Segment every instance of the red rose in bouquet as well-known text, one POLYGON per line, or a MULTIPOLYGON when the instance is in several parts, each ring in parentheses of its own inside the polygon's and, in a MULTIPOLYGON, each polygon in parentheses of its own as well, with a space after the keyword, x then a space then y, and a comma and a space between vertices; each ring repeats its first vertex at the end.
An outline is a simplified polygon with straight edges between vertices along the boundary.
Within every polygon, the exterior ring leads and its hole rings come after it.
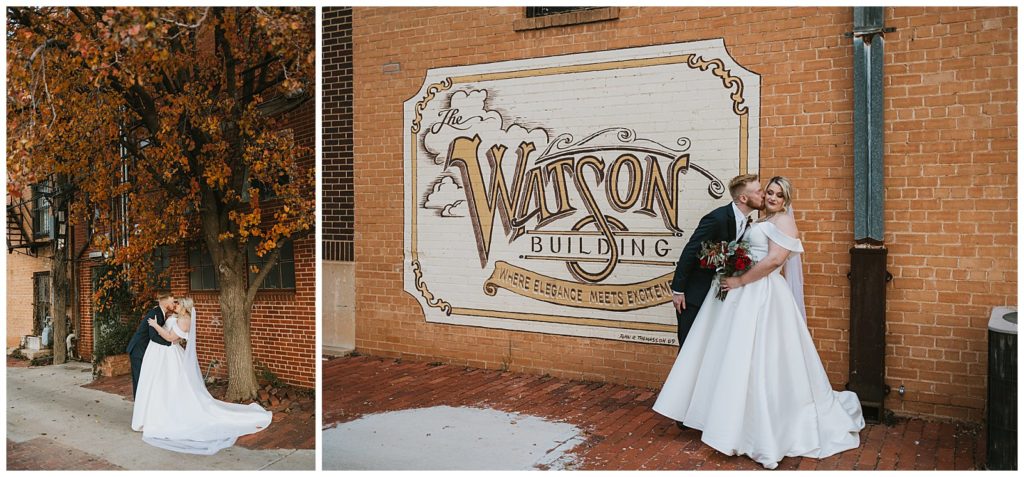
MULTIPOLYGON (((716 242, 709 241, 702 243, 700 258, 700 268, 715 270, 717 281, 725 277, 738 276, 749 270, 755 262, 749 255, 749 242, 716 242)), ((728 292, 719 288, 716 296, 719 300, 724 300, 728 292)))

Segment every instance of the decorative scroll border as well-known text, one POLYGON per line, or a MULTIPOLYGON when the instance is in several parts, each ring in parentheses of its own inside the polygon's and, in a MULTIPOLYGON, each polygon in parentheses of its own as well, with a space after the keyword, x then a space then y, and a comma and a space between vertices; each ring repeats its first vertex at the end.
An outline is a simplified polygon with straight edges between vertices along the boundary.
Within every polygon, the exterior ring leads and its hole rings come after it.
POLYGON ((733 101, 733 112, 739 116, 740 122, 739 130, 740 138, 739 143, 740 153, 739 173, 744 174, 748 172, 749 108, 741 104, 745 102, 743 95, 744 87, 742 79, 731 75, 731 71, 726 69, 724 63, 721 59, 706 60, 702 57, 690 55, 686 63, 690 68, 705 71, 711 66, 712 74, 722 79, 722 83, 725 88, 736 90, 729 96, 733 101))
POLYGON ((733 110, 736 115, 744 115, 748 113, 749 109, 741 104, 745 102, 743 95, 744 87, 742 79, 731 75, 731 71, 726 69, 724 63, 721 59, 706 60, 702 57, 694 55, 688 55, 689 57, 686 62, 687 66, 693 69, 699 69, 702 71, 707 71, 709 67, 713 67, 711 72, 716 76, 722 79, 723 86, 728 89, 737 88, 730 96, 733 101, 733 110))
MULTIPOLYGON (((413 167, 412 190, 417 191, 417 133, 421 130, 422 114, 429 102, 439 93, 447 90, 456 84, 519 78, 577 73, 684 63, 692 69, 707 71, 710 67, 712 74, 722 79, 723 86, 728 89, 735 89, 730 96, 733 102, 733 113, 739 116, 740 150, 740 174, 746 173, 748 165, 749 109, 742 104, 746 101, 743 95, 744 87, 742 79, 731 75, 731 71, 726 69, 721 59, 706 60, 693 54, 685 54, 634 60, 625 60, 557 67, 552 67, 452 77, 430 85, 422 99, 416 103, 414 120, 410 129, 411 158, 413 167)), ((422 266, 418 260, 416 194, 410 194, 414 201, 412 209, 412 265, 417 289, 430 307, 439 308, 448 316, 453 314, 471 316, 617 328, 640 331, 652 331, 675 332, 675 326, 671 325, 590 318, 528 314, 479 309, 453 308, 450 303, 432 294, 423 279, 422 266)))
POLYGON ((437 93, 450 89, 452 87, 453 83, 451 78, 446 78, 442 81, 429 86, 426 93, 422 99, 416 103, 415 114, 416 117, 410 130, 414 134, 418 133, 421 129, 422 113, 428 102, 434 98, 437 93))
MULTIPOLYGON (((412 211, 412 252, 413 258, 411 264, 415 277, 415 286, 430 307, 439 308, 447 315, 451 316, 452 308, 450 303, 438 297, 437 298, 430 292, 426 283, 423 279, 422 266, 419 261, 417 244, 418 226, 417 208, 414 201, 412 211)), ((421 130, 422 112, 437 93, 450 89, 453 84, 451 78, 446 78, 440 82, 432 84, 427 88, 427 92, 421 100, 416 103, 415 111, 415 118, 410 129, 411 137, 411 143, 410 155, 413 167, 412 184, 412 191, 418 190, 417 179, 418 174, 417 149, 416 135, 421 130)), ((416 193, 411 195, 415 197, 416 193)))
POLYGON ((452 308, 450 303, 439 298, 435 298, 433 294, 429 290, 426 284, 423 280, 423 276, 420 263, 417 258, 412 261, 412 267, 415 277, 416 288, 427 301, 428 305, 432 307, 439 308, 447 315, 451 315, 452 308))

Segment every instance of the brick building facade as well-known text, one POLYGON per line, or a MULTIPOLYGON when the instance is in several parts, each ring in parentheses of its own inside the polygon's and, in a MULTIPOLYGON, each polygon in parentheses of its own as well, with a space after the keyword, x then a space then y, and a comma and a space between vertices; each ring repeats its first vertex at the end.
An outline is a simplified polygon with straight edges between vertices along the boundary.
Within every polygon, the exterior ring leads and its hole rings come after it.
MULTIPOLYGON (((402 213, 410 199, 404 191, 408 128, 402 103, 434 96, 423 82, 430 69, 467 67, 516 60, 545 64, 559 56, 722 39, 731 59, 759 76, 759 118, 753 127, 759 138, 754 153, 761 176, 785 175, 794 180, 796 215, 806 250, 804 261, 808 325, 834 388, 848 382, 850 334, 850 249, 854 244, 853 183, 853 69, 851 8, 613 8, 527 19, 523 7, 504 8, 356 8, 351 11, 354 76, 354 231, 355 249, 355 346, 361 353, 659 387, 676 356, 675 346, 427 321, 417 294, 402 292, 411 278, 403 234, 416 224, 402 213)), ((992 307, 1016 304, 1017 271, 1016 136, 1017 13, 1015 8, 896 8, 885 8, 886 40, 884 62, 884 242, 889 251, 886 267, 894 277, 887 289, 886 382, 894 389, 904 386, 906 395, 888 394, 885 406, 896 413, 981 422, 985 408, 987 324, 992 307)), ((334 213, 333 190, 345 191, 343 183, 325 174, 324 224, 334 213)), ((331 99, 325 97, 325 149, 332 130, 331 99)), ((325 29, 331 26, 340 12, 325 8, 325 29)), ((325 89, 339 86, 325 68, 325 89)), ((325 30, 325 45, 336 33, 325 30)))
POLYGON ((53 221, 48 212, 50 203, 45 194, 47 188, 36 185, 23 189, 21 197, 8 196, 7 203, 7 245, 8 249, 7 262, 6 323, 7 349, 21 347, 26 336, 41 336, 46 319, 50 314, 50 304, 52 297, 50 290, 50 270, 52 265, 53 221))
MULTIPOLYGON (((257 292, 250 317, 253 358, 258 374, 265 369, 285 383, 307 388, 315 388, 316 322, 316 274, 315 235, 311 232, 292 242, 291 256, 282 253, 282 260, 292 259, 295 279, 284 279, 279 288, 264 288, 257 292)), ((177 296, 187 296, 194 299, 197 313, 198 358, 203 371, 211 376, 227 378, 227 370, 218 290, 208 284, 196 285, 202 278, 190 276, 200 261, 196 246, 181 246, 167 251, 168 265, 171 271, 170 290, 177 296)), ((78 316, 80 335, 77 353, 84 359, 92 359, 94 342, 93 317, 96 311, 93 301, 95 268, 100 264, 98 252, 86 247, 76 261, 78 316)), ((297 143, 313 149, 315 137, 315 102, 309 99, 287 114, 283 128, 292 132, 297 143)), ((261 203, 264 223, 271 221, 278 207, 271 199, 261 203)), ((75 243, 84 244, 88 236, 85 223, 74 226, 75 243)), ((315 157, 309 156, 299 160, 303 167, 315 168, 315 157)))
POLYGON ((31 255, 24 253, 16 252, 8 254, 7 263, 6 333, 7 337, 6 344, 7 348, 18 347, 25 336, 38 336, 39 331, 36 322, 36 306, 47 306, 48 302, 41 304, 36 295, 39 284, 39 277, 48 282, 48 275, 52 260, 46 255, 31 255))

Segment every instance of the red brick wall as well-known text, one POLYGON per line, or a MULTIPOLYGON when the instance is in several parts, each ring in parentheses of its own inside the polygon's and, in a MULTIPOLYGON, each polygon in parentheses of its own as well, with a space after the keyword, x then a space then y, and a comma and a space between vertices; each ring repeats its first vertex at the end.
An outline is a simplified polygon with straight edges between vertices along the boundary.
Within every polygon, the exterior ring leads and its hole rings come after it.
MULTIPOLYGON (((308 235, 294 242, 296 290, 259 291, 250 316, 253 354, 258 368, 265 367, 286 383, 309 388, 315 387, 316 352, 315 283, 315 238, 311 230, 308 235)), ((190 291, 189 286, 189 270, 186 248, 180 247, 171 252, 171 290, 175 295, 192 297, 196 301, 198 356, 204 374, 212 361, 217 360, 221 365, 210 372, 210 376, 227 377, 227 372, 218 291, 190 291)), ((92 318, 94 311, 92 302, 91 265, 86 261, 79 266, 79 294, 82 335, 79 341, 79 351, 85 359, 92 359, 92 318)), ((284 127, 292 129, 297 142, 313 147, 315 130, 315 103, 311 100, 288 114, 284 127)), ((265 222, 272 220, 276 207, 269 201, 264 204, 263 217, 265 222)), ((315 166, 314 156, 307 156, 300 161, 302 165, 311 169, 315 166)), ((80 241, 85 237, 84 225, 75 228, 80 241)))
MULTIPOLYGON (((366 353, 454 363, 660 387, 677 352, 671 347, 425 323, 419 304, 403 291, 403 102, 419 90, 426 69, 723 37, 735 61, 761 75, 760 174, 784 174, 794 179, 796 212, 807 252, 804 257, 809 326, 831 381, 839 389, 847 380, 849 361, 849 250, 853 243, 853 84, 851 40, 842 35, 852 29, 852 8, 621 8, 618 20, 517 32, 511 26, 525 15, 523 8, 357 8, 353 10, 355 91, 356 306, 358 350, 366 353), (400 72, 385 74, 381 69, 385 63, 400 63, 400 72)), ((981 421, 984 407, 988 316, 992 305, 1016 305, 1016 8, 885 8, 886 24, 898 29, 886 35, 885 78, 885 231, 889 270, 895 277, 888 289, 887 383, 906 386, 907 396, 889 395, 885 406, 899 413, 981 421)))
POLYGON ((889 270, 897 277, 889 291, 887 374, 893 389, 903 382, 916 399, 891 400, 901 411, 981 421, 986 398, 987 354, 987 325, 992 306, 1017 305, 1017 85, 1016 8, 905 8, 889 23, 898 29, 898 41, 887 43, 886 86, 886 242, 889 248, 889 270))

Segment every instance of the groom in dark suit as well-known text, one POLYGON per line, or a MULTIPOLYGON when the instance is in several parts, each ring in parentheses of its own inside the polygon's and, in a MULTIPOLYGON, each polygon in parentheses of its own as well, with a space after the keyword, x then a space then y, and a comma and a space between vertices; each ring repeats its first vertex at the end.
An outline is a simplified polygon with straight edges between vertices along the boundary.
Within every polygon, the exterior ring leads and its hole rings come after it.
POLYGON ((170 293, 163 293, 158 296, 158 305, 146 313, 129 343, 127 349, 130 359, 133 390, 133 398, 136 394, 143 358, 150 341, 165 346, 170 346, 170 342, 162 338, 156 330, 147 323, 149 319, 156 318, 158 325, 163 326, 166 320, 165 313, 170 311, 176 300, 170 293))
POLYGON ((748 217, 750 213, 763 207, 764 195, 756 174, 745 174, 733 178, 729 184, 730 195, 734 199, 731 203, 715 209, 702 218, 683 249, 678 261, 671 286, 673 293, 673 303, 677 313, 677 325, 678 345, 682 346, 714 279, 714 271, 699 267, 699 257, 702 242, 734 241, 738 237, 742 237, 750 223, 748 217))

